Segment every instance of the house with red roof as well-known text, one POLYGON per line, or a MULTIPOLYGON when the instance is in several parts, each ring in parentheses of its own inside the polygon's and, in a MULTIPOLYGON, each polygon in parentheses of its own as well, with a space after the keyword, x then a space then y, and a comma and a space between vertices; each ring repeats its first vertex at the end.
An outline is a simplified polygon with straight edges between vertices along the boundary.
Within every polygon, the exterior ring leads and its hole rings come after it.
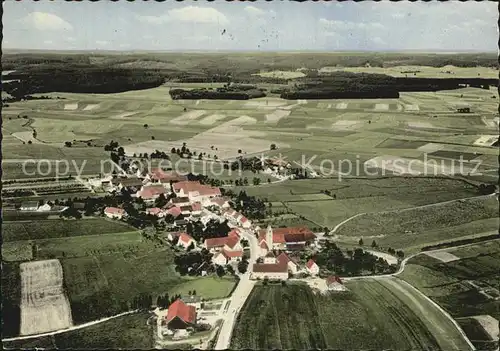
POLYGON ((287 265, 282 263, 254 263, 251 275, 251 279, 270 279, 287 280, 289 276, 288 269, 287 265))
POLYGON ((173 330, 186 329, 193 326, 196 322, 196 310, 195 306, 186 305, 180 298, 171 304, 168 309, 167 314, 162 324, 167 325, 168 329, 173 330))
POLYGON ((182 214, 186 216, 189 216, 190 215, 192 210, 192 206, 191 205, 187 205, 185 206, 181 206, 180 209, 182 214))
POLYGON ((180 236, 182 232, 171 232, 167 235, 169 241, 173 241, 174 239, 179 237, 180 236))
POLYGON ((182 248, 187 249, 192 243, 196 248, 196 243, 194 239, 191 236, 184 232, 183 232, 179 235, 179 239, 177 243, 177 246, 184 247, 182 248))
POLYGON ((197 216, 201 215, 202 209, 202 204, 199 202, 195 202, 191 204, 191 215, 197 216))
POLYGON ((168 208, 166 211, 166 213, 171 215, 175 218, 179 217, 181 214, 181 208, 177 206, 175 206, 168 208))
POLYGON ((146 202, 154 202, 162 193, 165 197, 168 193, 167 189, 161 185, 150 185, 146 186, 143 186, 140 191, 137 192, 136 197, 140 197, 141 198, 146 202))
POLYGON ((210 204, 207 206, 216 206, 223 209, 226 209, 230 207, 229 200, 230 202, 230 199, 226 197, 215 197, 210 200, 210 204))
POLYGON ((242 250, 238 251, 227 251, 223 249, 221 251, 213 255, 212 262, 215 264, 221 265, 225 265, 232 262, 240 262, 243 256, 243 252, 242 250))
POLYGON ((241 236, 240 237, 240 232, 237 228, 233 228, 228 234, 228 237, 235 237, 240 238, 241 236))
POLYGON ((152 207, 154 208, 150 208, 146 209, 146 214, 153 215, 157 217, 161 218, 165 216, 165 212, 163 209, 156 207, 152 207))
POLYGON ((211 238, 205 239, 204 243, 204 247, 208 250, 213 253, 221 250, 230 251, 242 251, 243 248, 240 242, 240 238, 234 235, 232 236, 221 237, 215 238, 211 238))
POLYGON ((204 204, 210 204, 211 199, 217 197, 221 197, 221 192, 219 188, 203 184, 197 181, 183 181, 172 184, 172 187, 177 196, 185 197, 189 198, 191 202, 200 202, 204 204))
POLYGON ((126 216, 126 211, 120 208, 112 207, 107 207, 104 209, 104 213, 108 218, 117 219, 121 219, 126 216))
POLYGON ((326 278, 326 282, 328 290, 339 291, 344 291, 348 289, 344 286, 344 285, 340 277, 338 276, 330 276, 326 278))
POLYGON ((174 182, 185 181, 187 180, 187 176, 181 175, 174 171, 165 171, 160 168, 152 168, 150 172, 146 175, 145 179, 153 183, 166 184, 170 184, 170 182, 174 182))
POLYGON ((282 264, 286 264, 290 273, 295 274, 297 273, 298 269, 298 265, 296 260, 291 258, 285 253, 284 252, 279 255, 278 256, 276 259, 277 262, 282 264))
POLYGON ((252 224, 250 220, 244 216, 242 216, 244 215, 240 216, 238 220, 238 224, 242 227, 246 229, 248 229, 250 228, 252 224))
POLYGON ((315 276, 319 274, 319 266, 311 259, 310 258, 306 264, 306 269, 309 274, 313 276, 315 276))

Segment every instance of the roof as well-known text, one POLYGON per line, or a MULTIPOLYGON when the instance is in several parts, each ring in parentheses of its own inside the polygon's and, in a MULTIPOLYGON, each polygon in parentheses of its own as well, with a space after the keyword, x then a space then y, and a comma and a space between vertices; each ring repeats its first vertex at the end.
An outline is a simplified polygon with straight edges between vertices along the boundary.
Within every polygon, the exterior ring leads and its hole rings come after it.
POLYGON ((309 270, 310 269, 317 264, 311 259, 310 258, 306 264, 306 266, 309 270))
POLYGON ((112 180, 113 185, 114 184, 120 184, 125 187, 139 187, 143 185, 143 181, 141 179, 137 178, 116 178, 112 180))
POLYGON ((326 278, 326 284, 329 285, 336 283, 344 284, 339 276, 330 276, 326 278))
POLYGON ((228 237, 238 237, 239 239, 240 235, 239 230, 235 228, 233 229, 228 233, 228 237))
POLYGON ((184 232, 182 232, 179 237, 179 242, 189 243, 190 241, 194 240, 190 235, 184 232))
POLYGON ((269 257, 272 258, 270 257, 274 258, 275 256, 272 251, 269 251, 266 255, 265 257, 269 257))
POLYGON ((194 295, 190 295, 186 296, 182 296, 181 299, 183 302, 188 303, 195 303, 199 302, 203 300, 202 297, 194 295))
POLYGON ((277 260, 279 263, 283 263, 288 264, 288 262, 292 261, 293 262, 285 253, 280 253, 282 254, 278 255, 277 260))
POLYGON ((138 194, 139 197, 149 199, 159 195, 167 193, 167 190, 161 185, 151 185, 149 186, 144 186, 138 194))
POLYGON ((183 181, 187 180, 187 176, 181 175, 174 171, 165 171, 160 168, 153 168, 155 169, 151 169, 150 176, 151 179, 165 182, 176 181, 183 181))
POLYGON ((229 258, 236 257, 242 257, 243 255, 243 251, 239 250, 240 251, 232 251, 222 250, 222 254, 223 253, 225 257, 229 258))
POLYGON ((186 193, 193 192, 197 192, 201 195, 205 195, 207 196, 211 195, 216 196, 220 196, 221 194, 220 189, 216 187, 212 187, 207 185, 202 184, 196 181, 181 181, 172 185, 175 192, 179 192, 181 189, 186 193))
POLYGON ((116 214, 123 214, 126 212, 123 209, 114 207, 106 207, 104 210, 105 213, 116 214))
POLYGON ((305 245, 303 244, 293 244, 287 243, 286 245, 286 249, 289 251, 300 251, 304 249, 305 247, 305 245))
POLYGON ((222 197, 219 197, 211 199, 211 203, 216 204, 219 206, 223 206, 225 203, 229 201, 229 199, 222 197))
POLYGON ((173 204, 182 203, 187 203, 185 202, 189 203, 189 201, 190 201, 188 197, 175 197, 170 200, 173 204))
POLYGON ((200 211, 202 210, 202 206, 200 202, 196 202, 191 205, 192 211, 200 211))
POLYGON ((264 263, 257 263, 253 265, 253 272, 260 273, 284 273, 288 272, 288 266, 281 263, 266 264, 264 263))
POLYGON ((245 217, 243 215, 240 219, 240 222, 243 223, 247 222, 249 220, 245 217))
POLYGON ((238 243, 239 241, 239 237, 233 236, 224 236, 226 237, 211 238, 205 239, 205 243, 206 247, 210 249, 211 248, 222 247, 226 245, 230 248, 234 248, 238 243))
POLYGON ((191 212, 192 211, 192 207, 191 205, 187 205, 185 206, 181 206, 180 208, 181 212, 187 211, 191 212))
POLYGON ((156 215, 162 212, 162 209, 161 209, 157 207, 153 207, 155 208, 150 208, 146 209, 146 212, 150 214, 156 215))
POLYGON ((227 240, 227 237, 221 237, 217 238, 211 238, 205 239, 205 244, 207 248, 210 248, 221 247, 225 245, 227 240))
POLYGON ((172 215, 172 216, 176 217, 180 216, 182 211, 181 210, 178 206, 176 206, 169 208, 167 211, 167 213, 172 215))
POLYGON ((190 306, 184 303, 181 299, 178 299, 169 306, 167 314, 166 321, 168 323, 176 317, 180 319, 186 323, 194 323, 196 320, 196 309, 194 306, 190 306))
POLYGON ((260 246, 260 248, 266 249, 270 249, 269 248, 267 244, 266 241, 262 241, 259 246, 260 246))

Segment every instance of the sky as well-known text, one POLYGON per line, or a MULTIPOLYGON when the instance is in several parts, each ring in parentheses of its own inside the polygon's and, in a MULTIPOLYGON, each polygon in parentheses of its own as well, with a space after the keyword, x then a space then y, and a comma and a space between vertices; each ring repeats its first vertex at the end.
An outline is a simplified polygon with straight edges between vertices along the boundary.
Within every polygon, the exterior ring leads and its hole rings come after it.
POLYGON ((403 51, 411 50, 424 51, 485 51, 498 52, 498 8, 495 2, 454 1, 440 2, 405 2, 397 3, 386 1, 377 3, 369 1, 355 2, 295 2, 285 1, 228 2, 221 0, 210 2, 205 1, 163 2, 124 1, 68 2, 60 0, 39 2, 6 0, 3 4, 3 48, 59 50, 182 51, 403 51))

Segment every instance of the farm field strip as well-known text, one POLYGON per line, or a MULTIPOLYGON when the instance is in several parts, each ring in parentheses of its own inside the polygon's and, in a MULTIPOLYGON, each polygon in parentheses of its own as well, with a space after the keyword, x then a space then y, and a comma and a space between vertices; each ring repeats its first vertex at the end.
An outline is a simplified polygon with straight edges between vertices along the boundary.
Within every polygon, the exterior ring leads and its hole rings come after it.
POLYGON ((36 334, 67 328, 72 326, 72 322, 71 311, 68 299, 65 295, 63 289, 63 270, 61 264, 58 260, 46 260, 40 261, 23 263, 20 265, 21 279, 21 301, 20 305, 21 311, 21 335, 36 334))

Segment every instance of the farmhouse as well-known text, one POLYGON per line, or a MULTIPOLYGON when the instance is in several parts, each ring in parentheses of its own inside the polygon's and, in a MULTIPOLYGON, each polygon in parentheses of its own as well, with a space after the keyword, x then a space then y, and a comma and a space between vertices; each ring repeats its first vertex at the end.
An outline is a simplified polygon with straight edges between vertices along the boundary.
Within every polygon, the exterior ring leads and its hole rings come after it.
POLYGON ((165 171, 160 168, 153 168, 146 176, 146 180, 153 182, 151 183, 170 184, 170 182, 173 182, 186 181, 187 177, 183 175, 179 175, 177 172, 173 171, 165 171))
POLYGON ((196 247, 196 243, 194 239, 189 235, 188 234, 183 232, 179 235, 179 239, 177 245, 186 249, 192 244, 196 247))
POLYGON ((226 209, 230 207, 230 199, 225 197, 217 197, 211 199, 210 202, 209 206, 213 205, 223 209, 226 209))
POLYGON ((199 202, 194 202, 191 206, 191 214, 196 216, 201 215, 202 207, 201 203, 199 202))
POLYGON ((181 214, 181 208, 177 206, 175 206, 168 208, 168 210, 166 212, 171 215, 175 218, 179 217, 181 214))
POLYGON ((125 210, 121 209, 122 208, 110 207, 106 207, 104 210, 104 214, 109 218, 118 219, 122 219, 126 214, 125 210))
POLYGON ((259 237, 258 241, 262 251, 266 248, 261 244, 265 241, 268 250, 273 250, 273 249, 294 251, 298 247, 302 249, 313 242, 316 238, 313 232, 304 227, 300 227, 278 228, 274 229, 269 225, 267 229, 259 231, 259 237))
POLYGON ((240 243, 239 237, 234 235, 230 237, 228 236, 224 237, 214 238, 205 239, 204 246, 206 249, 213 253, 221 249, 228 251, 240 251, 243 249, 240 243))
POLYGON ((342 281, 340 277, 336 276, 329 276, 328 278, 327 276, 326 282, 328 290, 339 291, 343 291, 347 290, 342 281))
POLYGON ((193 202, 210 203, 211 198, 222 196, 219 188, 204 185, 196 181, 182 181, 176 183, 172 185, 173 190, 177 196, 185 197, 189 197, 190 201, 193 202))
POLYGON ((188 327, 192 327, 196 322, 196 309, 194 306, 190 306, 185 303, 180 299, 178 299, 169 306, 166 318, 165 317, 164 324, 171 330, 187 329, 188 327))
POLYGON ((253 265, 253 269, 251 275, 251 279, 265 279, 265 278, 269 279, 288 280, 288 268, 286 264, 278 263, 257 263, 253 265))
POLYGON ((151 202, 158 198, 161 194, 167 194, 167 190, 161 185, 151 185, 147 186, 143 186, 139 192, 137 192, 136 196, 141 198, 145 201, 147 202, 151 202))
POLYGON ((172 232, 167 235, 169 236, 167 236, 169 241, 173 241, 174 239, 179 237, 181 234, 181 232, 172 232))
POLYGON ((117 189, 120 190, 124 188, 135 192, 143 186, 143 182, 141 179, 137 178, 128 178, 122 177, 124 178, 115 178, 111 180, 111 184, 117 189))
POLYGON ((217 253, 213 256, 212 261, 215 264, 221 265, 225 265, 231 262, 240 262, 243 256, 243 251, 227 251, 223 249, 223 250, 217 253))
POLYGON ((307 272, 313 276, 315 276, 319 274, 319 266, 311 259, 310 258, 306 264, 306 268, 307 272))

